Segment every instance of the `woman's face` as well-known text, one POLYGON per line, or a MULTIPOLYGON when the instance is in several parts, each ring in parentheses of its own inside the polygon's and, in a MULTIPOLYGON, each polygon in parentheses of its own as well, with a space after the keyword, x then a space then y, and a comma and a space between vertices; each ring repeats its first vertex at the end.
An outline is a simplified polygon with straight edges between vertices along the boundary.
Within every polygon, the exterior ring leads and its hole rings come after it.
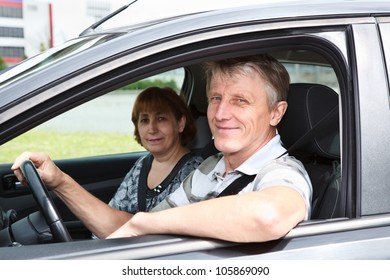
POLYGON ((180 140, 180 133, 183 132, 185 125, 185 119, 183 116, 178 122, 172 113, 164 112, 141 112, 138 119, 138 128, 139 134, 143 147, 153 154, 155 156, 162 156, 168 153, 173 149, 177 147, 177 145, 181 145, 180 140))

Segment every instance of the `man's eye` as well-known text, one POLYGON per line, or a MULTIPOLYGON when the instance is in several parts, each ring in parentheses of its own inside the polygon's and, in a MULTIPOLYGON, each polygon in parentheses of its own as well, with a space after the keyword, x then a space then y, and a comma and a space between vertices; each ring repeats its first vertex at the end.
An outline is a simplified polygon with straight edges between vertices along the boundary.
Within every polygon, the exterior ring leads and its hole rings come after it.
POLYGON ((215 103, 220 101, 221 99, 221 97, 217 96, 213 96, 215 97, 210 97, 209 100, 210 103, 215 103))
POLYGON ((233 103, 241 105, 246 104, 248 104, 248 101, 245 99, 241 98, 237 98, 233 100, 233 103))

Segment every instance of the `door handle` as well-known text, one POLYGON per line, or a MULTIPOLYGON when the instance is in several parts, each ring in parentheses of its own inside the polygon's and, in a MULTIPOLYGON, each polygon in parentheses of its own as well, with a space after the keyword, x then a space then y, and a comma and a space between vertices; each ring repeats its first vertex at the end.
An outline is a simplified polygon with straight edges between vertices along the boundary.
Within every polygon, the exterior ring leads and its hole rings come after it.
POLYGON ((17 178, 14 174, 8 174, 3 176, 3 187, 4 191, 17 190, 25 189, 25 188, 22 183, 19 182, 17 178))

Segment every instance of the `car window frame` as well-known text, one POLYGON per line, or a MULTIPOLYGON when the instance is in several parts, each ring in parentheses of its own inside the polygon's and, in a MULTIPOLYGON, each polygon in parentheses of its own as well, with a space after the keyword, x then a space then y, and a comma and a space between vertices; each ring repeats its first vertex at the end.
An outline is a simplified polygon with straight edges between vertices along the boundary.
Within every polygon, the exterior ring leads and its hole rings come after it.
MULTIPOLYGON (((129 83, 146 77, 151 73, 156 73, 157 69, 167 70, 185 66, 190 63, 197 63, 212 59, 216 59, 227 55, 220 52, 223 46, 229 53, 229 57, 261 52, 267 52, 271 50, 278 50, 278 45, 280 49, 290 48, 301 48, 306 47, 317 51, 329 58, 340 80, 341 95, 348 97, 346 88, 348 85, 346 77, 350 74, 348 65, 344 64, 350 60, 344 56, 345 45, 339 47, 328 38, 324 39, 324 34, 327 34, 328 27, 316 27, 297 29, 287 29, 276 30, 275 26, 271 32, 263 30, 263 26, 260 31, 226 36, 226 30, 221 30, 221 37, 211 40, 190 43, 181 47, 173 48, 173 44, 169 44, 172 48, 164 51, 151 50, 150 48, 139 50, 132 54, 132 62, 118 66, 115 62, 111 61, 98 67, 106 67, 105 73, 91 77, 91 73, 85 72, 84 82, 63 92, 61 98, 57 96, 43 103, 33 107, 34 122, 23 129, 28 128, 41 122, 45 119, 53 116, 103 94, 115 87, 129 83), (45 116, 41 113, 45 107, 45 116), (203 51, 208 55, 200 55, 203 51), (243 37, 248 39, 241 41, 243 37), (206 41, 207 45, 202 47, 206 41)), ((346 25, 332 27, 331 32, 335 37, 339 33, 343 38, 347 37, 346 25)), ((343 172, 343 177, 354 178, 356 171, 349 168, 343 172)), ((351 143, 347 146, 343 144, 343 153, 342 158, 350 152, 351 143)), ((343 118, 343 122, 349 122, 354 120, 343 118)), ((337 38, 337 43, 344 41, 337 38)), ((344 159, 343 168, 347 164, 344 159)), ((188 41, 196 41, 192 39, 188 41)))
MULTIPOLYGON (((255 43, 263 43, 267 41, 261 48, 255 45, 243 51, 242 47, 247 45, 242 42, 235 44, 233 40, 230 50, 232 56, 257 51, 266 51, 272 49, 272 44, 276 42, 288 42, 295 46, 302 42, 309 45, 314 49, 323 51, 329 55, 329 53, 335 54, 330 56, 337 72, 342 77, 341 90, 342 112, 349 112, 353 117, 342 119, 342 139, 343 179, 343 184, 347 184, 349 195, 357 190, 352 187, 360 184, 357 167, 353 164, 351 156, 359 154, 360 144, 352 138, 357 135, 352 130, 359 129, 358 121, 353 116, 358 113, 354 109, 355 100, 353 96, 359 93, 358 88, 351 88, 350 77, 355 71, 353 47, 348 44, 353 44, 353 38, 349 24, 331 27, 333 34, 338 32, 344 35, 345 42, 337 38, 336 43, 331 42, 331 38, 323 39, 329 27, 295 29, 287 30, 282 28, 273 32, 272 38, 264 39, 258 38, 255 43), (338 44, 345 44, 339 49, 338 44)), ((200 62, 207 59, 220 57, 218 53, 221 47, 212 43, 213 46, 207 57, 195 54, 199 49, 192 52, 188 50, 184 55, 180 53, 181 48, 168 50, 164 54, 150 55, 150 51, 145 55, 133 62, 115 69, 119 71, 127 69, 121 77, 115 77, 116 70, 106 75, 108 82, 97 83, 92 90, 87 87, 93 85, 97 78, 89 80, 81 85, 81 91, 70 89, 66 93, 69 97, 68 103, 63 103, 65 110, 96 96, 103 94, 111 87, 110 82, 116 81, 119 83, 123 83, 138 79, 146 75, 150 71, 156 71, 159 65, 156 59, 170 55, 164 69, 170 69, 190 63, 200 62), (88 98, 83 98, 72 95, 84 91, 89 91, 88 98), (143 66, 141 62, 146 62, 143 66)), ((299 243, 299 238, 324 234, 320 238, 326 241, 326 234, 340 234, 347 238, 350 230, 357 229, 365 229, 383 224, 380 220, 378 224, 369 219, 351 219, 328 221, 313 221, 299 225, 281 240, 262 243, 263 249, 258 250, 265 251, 277 241, 286 245, 292 244, 291 239, 299 243)), ((232 245, 229 243, 208 241, 188 238, 189 242, 202 244, 204 250, 213 249, 218 246, 225 247, 232 245)), ((53 116, 56 111, 55 97, 50 104, 53 116)), ((377 215, 379 219, 389 222, 389 215, 377 215)), ((350 205, 352 216, 360 213, 354 209, 354 205, 350 205)), ((184 252, 186 249, 178 249, 176 253, 184 252)), ((170 241, 175 242, 175 238, 171 237, 170 241)), ((195 44, 188 44, 188 49, 195 44)), ((36 122, 42 121, 38 116, 36 122)), ((241 38, 240 33, 235 38, 241 38)), ((220 40, 215 38, 214 43, 220 40)), ((246 246, 242 243, 237 246, 246 246)), ((103 73, 99 78, 105 77, 103 73)), ((270 250, 278 251, 271 248, 270 250)))

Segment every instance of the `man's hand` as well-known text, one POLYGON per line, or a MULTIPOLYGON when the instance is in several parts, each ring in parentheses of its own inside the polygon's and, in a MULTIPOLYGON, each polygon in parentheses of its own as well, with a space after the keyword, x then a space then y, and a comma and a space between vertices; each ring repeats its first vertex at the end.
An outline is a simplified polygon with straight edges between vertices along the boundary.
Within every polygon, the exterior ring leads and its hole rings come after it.
POLYGON ((35 165, 40 176, 47 187, 54 189, 60 185, 63 179, 63 173, 54 163, 50 158, 48 154, 39 152, 39 153, 24 152, 16 158, 14 163, 11 168, 14 172, 15 176, 17 177, 20 182, 26 185, 25 179, 20 169, 21 164, 26 160, 31 160, 35 165))

